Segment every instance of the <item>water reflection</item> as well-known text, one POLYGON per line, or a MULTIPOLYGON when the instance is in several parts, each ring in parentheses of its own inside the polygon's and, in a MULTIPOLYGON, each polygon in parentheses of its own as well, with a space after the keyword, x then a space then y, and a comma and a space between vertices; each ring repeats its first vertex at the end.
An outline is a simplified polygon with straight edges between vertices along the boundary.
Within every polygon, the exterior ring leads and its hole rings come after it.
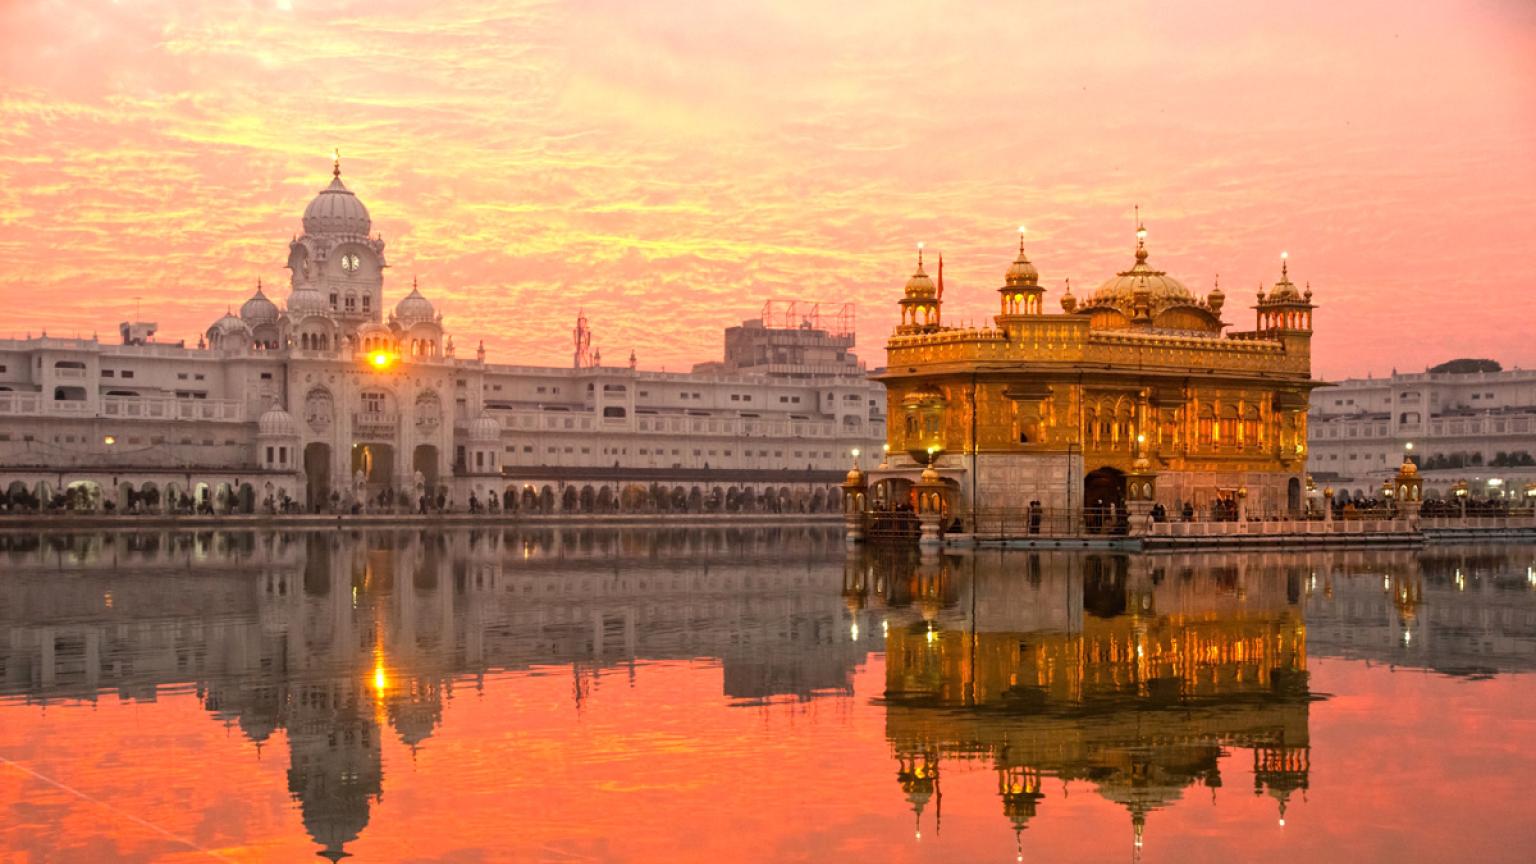
POLYGON ((95 699, 101 691, 150 702, 164 689, 192 685, 206 710, 260 745, 281 729, 288 743, 288 791, 300 805, 304 826, 327 859, 340 860, 369 822, 370 807, 384 792, 380 736, 390 731, 414 751, 442 725, 444 700, 456 683, 483 687, 487 673, 568 664, 576 706, 602 668, 666 658, 719 657, 724 671, 724 697, 744 703, 851 691, 851 675, 867 647, 848 638, 836 590, 835 563, 843 541, 835 530, 769 529, 622 531, 552 529, 534 532, 204 533, 0 536, 7 571, 0 589, 0 694, 36 702, 95 699))
POLYGON ((1240 750, 1251 771, 1253 795, 1270 795, 1281 827, 1293 796, 1306 796, 1311 774, 1310 713, 1308 654, 1359 658, 1457 675, 1536 669, 1536 572, 1530 547, 1115 555, 1056 552, 1005 552, 923 557, 905 550, 876 550, 847 562, 843 595, 856 625, 877 617, 886 635, 886 734, 896 757, 896 779, 912 810, 915 836, 940 825, 944 764, 984 765, 996 774, 999 804, 1023 855, 1023 831, 1042 810, 1044 780, 1083 781, 1125 810, 1133 860, 1143 847, 1148 814, 1201 787, 1214 797, 1225 784, 1220 761, 1240 750))
MULTIPOLYGON (((889 748, 882 764, 838 764, 840 774, 881 774, 910 809, 908 842, 942 828, 944 778, 980 770, 996 776, 990 806, 1022 855, 1028 828, 1067 810, 1064 784, 1082 784, 1121 808, 1124 842, 1133 858, 1157 833, 1155 812, 1191 795, 1266 795, 1280 824, 1313 785, 1313 743, 1321 694, 1312 692, 1307 662, 1328 656, 1475 678, 1536 669, 1536 550, 1529 546, 1396 550, 1122 555, 1057 552, 998 552, 932 557, 878 547, 846 555, 838 529, 624 530, 550 528, 537 531, 234 532, 0 535, 0 697, 14 705, 90 701, 109 694, 147 704, 166 694, 193 694, 210 716, 287 758, 286 786, 320 855, 338 861, 356 845, 387 786, 385 736, 414 752, 454 733, 453 690, 510 686, 509 673, 568 676, 570 709, 578 713, 603 674, 632 678, 647 662, 709 659, 720 672, 719 697, 696 712, 832 698, 870 708, 889 748), (860 668, 883 653, 884 687, 853 692, 860 668)), ((776 743, 765 734, 730 746, 767 753, 776 743)))

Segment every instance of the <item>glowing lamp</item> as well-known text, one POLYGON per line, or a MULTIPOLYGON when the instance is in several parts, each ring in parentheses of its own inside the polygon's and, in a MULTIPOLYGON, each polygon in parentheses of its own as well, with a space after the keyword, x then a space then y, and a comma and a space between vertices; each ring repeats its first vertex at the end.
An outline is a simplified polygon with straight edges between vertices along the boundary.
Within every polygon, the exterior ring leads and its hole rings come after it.
POLYGON ((370 366, 379 371, 385 371, 392 367, 397 361, 398 357, 392 353, 384 350, 380 350, 372 352, 367 355, 367 361, 370 366))
POLYGON ((851 454, 854 458, 858 458, 861 454, 860 448, 854 448, 851 450, 851 454))
POLYGON ((110 446, 115 444, 116 442, 115 436, 110 435, 106 435, 103 439, 103 444, 110 446))

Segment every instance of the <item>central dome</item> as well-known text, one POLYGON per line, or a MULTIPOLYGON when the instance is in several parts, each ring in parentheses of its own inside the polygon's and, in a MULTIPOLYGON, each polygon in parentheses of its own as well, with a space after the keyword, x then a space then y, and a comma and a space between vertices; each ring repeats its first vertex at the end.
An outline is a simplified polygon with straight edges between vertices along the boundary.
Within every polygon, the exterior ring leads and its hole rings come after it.
POLYGON ((371 228, 371 220, 366 207, 340 180, 338 169, 328 187, 320 192, 308 205, 303 216, 303 227, 306 234, 343 234, 367 236, 371 228))
POLYGON ((1149 294, 1151 308, 1155 311, 1176 304, 1198 304, 1198 300, 1181 282, 1162 271, 1153 269, 1147 262, 1148 254, 1143 239, 1145 229, 1138 231, 1140 235, 1136 251, 1136 263, 1129 270, 1121 272, 1101 284, 1084 306, 1112 306, 1129 312, 1136 292, 1143 289, 1149 294))

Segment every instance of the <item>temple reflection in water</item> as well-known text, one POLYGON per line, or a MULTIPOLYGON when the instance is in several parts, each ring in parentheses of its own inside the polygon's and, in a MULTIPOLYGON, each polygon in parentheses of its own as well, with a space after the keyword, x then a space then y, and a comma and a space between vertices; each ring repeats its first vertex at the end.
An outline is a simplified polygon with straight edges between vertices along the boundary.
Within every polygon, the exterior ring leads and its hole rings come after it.
POLYGON ((287 742, 287 786, 321 855, 338 861, 364 830, 386 783, 382 746, 387 735, 414 751, 454 724, 444 710, 455 688, 477 688, 509 670, 564 668, 574 712, 600 675, 632 676, 652 660, 717 658, 724 702, 736 704, 853 696, 854 675, 884 639, 886 683, 881 697, 893 773, 919 830, 938 827, 943 776, 956 768, 996 772, 996 807, 1021 839, 1033 819, 1049 819, 1058 782, 1081 781, 1126 809, 1127 843, 1140 843, 1151 812, 1198 789, 1217 796, 1233 786, 1274 797, 1277 819, 1307 793, 1310 774, 1308 657, 1339 656, 1468 676, 1536 668, 1536 560, 1530 547, 1126 555, 1015 551, 932 558, 877 548, 846 558, 840 530, 770 528, 643 530, 553 528, 543 531, 0 534, 0 697, 36 703, 195 692, 209 713, 249 737, 258 759, 287 742))
POLYGON ((1024 829, 1043 811, 1046 780, 1083 781, 1127 811, 1132 857, 1139 857, 1149 813, 1200 787, 1214 796, 1226 784, 1220 760, 1244 750, 1253 794, 1273 797, 1280 826, 1293 796, 1304 796, 1310 782, 1309 704, 1307 653, 1346 656, 1458 674, 1536 669, 1536 609, 1529 601, 1536 579, 1529 547, 1473 551, 1458 549, 1114 555, 1059 552, 997 552, 945 557, 878 549, 847 561, 843 592, 855 629, 877 618, 886 636, 886 732, 896 760, 896 778, 913 812, 916 836, 921 839, 926 817, 938 829, 944 765, 984 766, 996 773, 1000 809, 1012 826, 1022 861, 1024 829))

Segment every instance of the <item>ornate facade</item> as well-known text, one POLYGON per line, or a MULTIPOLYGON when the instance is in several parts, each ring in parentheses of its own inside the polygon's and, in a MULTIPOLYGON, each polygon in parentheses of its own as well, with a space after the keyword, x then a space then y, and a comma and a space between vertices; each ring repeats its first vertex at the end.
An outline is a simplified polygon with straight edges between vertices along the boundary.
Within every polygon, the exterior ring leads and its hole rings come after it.
POLYGON ((867 475, 871 507, 917 505, 925 465, 934 469, 926 484, 939 491, 946 517, 996 509, 1026 508, 1032 501, 1065 514, 1117 503, 1204 508, 1219 500, 1244 498, 1249 509, 1294 510, 1301 508, 1310 374, 1313 293, 1291 282, 1286 264, 1272 289, 1259 289, 1254 330, 1225 333, 1225 296, 1218 286, 1202 299, 1149 261, 1145 228, 1139 228, 1133 264, 1080 300, 1067 284, 1057 313, 1047 313, 1039 272, 1021 245, 998 291, 1000 310, 988 327, 957 327, 944 324, 942 293, 924 269, 921 253, 900 302, 901 322, 887 343, 887 369, 874 377, 886 384, 890 417, 886 460, 867 475))
POLYGON ((219 512, 301 508, 414 509, 422 496, 464 507, 471 497, 512 511, 815 510, 836 506, 836 484, 849 449, 878 447, 885 434, 881 391, 851 352, 853 332, 751 322, 727 334, 727 359, 684 374, 640 370, 632 353, 627 364, 604 366, 582 322, 573 368, 491 364, 482 348, 471 357, 457 357, 440 313, 416 285, 388 311, 384 305, 385 246, 361 200, 343 183, 339 160, 331 181, 303 211, 302 230, 286 246, 289 294, 281 307, 258 281, 255 295, 211 324, 196 347, 154 342, 154 323, 124 322, 119 346, 91 339, 42 337, 0 340, 0 511, 46 507, 67 491, 70 508, 162 511, 183 500, 219 512))

